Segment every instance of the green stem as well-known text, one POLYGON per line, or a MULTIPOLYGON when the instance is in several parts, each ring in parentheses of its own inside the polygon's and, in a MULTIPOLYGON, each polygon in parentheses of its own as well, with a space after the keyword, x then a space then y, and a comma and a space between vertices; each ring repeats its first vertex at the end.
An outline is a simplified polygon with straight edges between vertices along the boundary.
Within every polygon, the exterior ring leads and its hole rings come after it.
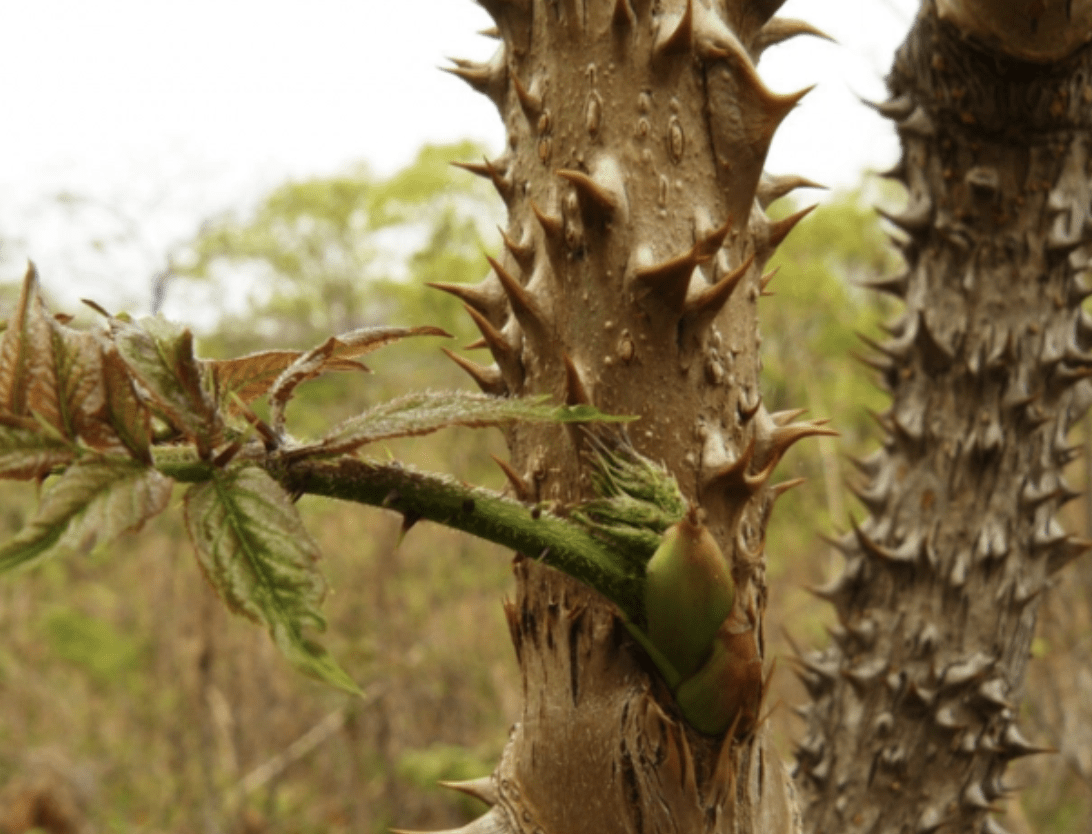
MULTIPOLYGON (((318 495, 391 509, 410 519, 424 519, 468 533, 538 559, 593 588, 616 603, 631 621, 643 622, 643 578, 621 554, 579 524, 546 511, 442 475, 415 470, 398 463, 381 463, 345 456, 328 460, 286 460, 274 456, 255 460, 291 493, 318 495)), ((211 464, 198 460, 190 449, 156 449, 156 468, 178 482, 202 482, 212 477, 211 464)))
POLYGON ((291 492, 319 495, 392 509, 410 518, 422 518, 475 535, 540 560, 591 587, 615 602, 632 621, 643 617, 641 581, 615 552, 581 526, 548 512, 444 476, 418 471, 397 463, 381 463, 344 457, 329 461, 299 460, 288 464, 271 461, 268 470, 291 492))

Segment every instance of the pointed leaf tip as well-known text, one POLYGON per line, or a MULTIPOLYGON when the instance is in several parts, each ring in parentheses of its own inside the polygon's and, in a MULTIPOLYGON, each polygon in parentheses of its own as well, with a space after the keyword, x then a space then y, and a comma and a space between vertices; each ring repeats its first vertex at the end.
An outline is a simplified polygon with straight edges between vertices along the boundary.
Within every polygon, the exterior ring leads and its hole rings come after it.
POLYGON ((46 489, 33 519, 15 537, 0 548, 0 573, 17 568, 27 567, 64 551, 85 553, 135 528, 164 509, 169 499, 172 481, 151 468, 129 459, 104 457, 80 462, 72 465, 46 489))
POLYGON ((214 471, 209 481, 189 487, 185 500, 186 523, 197 554, 198 561, 209 582, 232 610, 266 627, 282 654, 303 673, 354 694, 362 694, 358 686, 308 633, 325 630, 326 622, 320 608, 327 586, 316 565, 320 554, 289 495, 261 468, 250 466, 214 471))

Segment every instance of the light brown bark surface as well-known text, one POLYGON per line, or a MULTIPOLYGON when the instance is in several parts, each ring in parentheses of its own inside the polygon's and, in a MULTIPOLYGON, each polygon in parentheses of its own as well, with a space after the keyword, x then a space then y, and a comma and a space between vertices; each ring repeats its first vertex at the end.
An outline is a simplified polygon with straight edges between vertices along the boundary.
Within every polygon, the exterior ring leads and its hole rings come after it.
POLYGON ((1044 67, 1009 59, 973 46, 937 12, 949 4, 928 0, 889 77, 891 100, 880 108, 895 121, 904 149, 895 175, 908 189, 907 207, 887 216, 900 230, 907 271, 876 285, 906 303, 887 343, 875 346, 883 384, 892 392, 892 406, 879 418, 885 434, 882 449, 859 464, 864 479, 857 491, 869 517, 839 543, 847 563, 841 576, 819 592, 835 605, 840 625, 830 648, 804 659, 802 675, 814 699, 798 759, 808 829, 817 832, 997 832, 1003 830, 992 814, 1010 789, 1003 779, 1008 761, 1037 751, 1016 726, 1039 597, 1067 563, 1089 547, 1065 533, 1054 517, 1073 495, 1061 472, 1074 456, 1065 434, 1086 408, 1092 357, 1092 321, 1082 309, 1092 233, 1090 51, 1044 67))
MULTIPOLYGON (((481 285, 455 290, 468 304, 496 363, 489 367, 463 364, 482 388, 497 395, 548 393, 570 402, 589 401, 606 412, 639 415, 629 434, 638 451, 667 465, 690 500, 703 506, 706 522, 732 563, 739 609, 761 654, 765 598, 764 529, 778 490, 767 483, 773 467, 790 444, 821 429, 767 413, 758 390, 757 312, 762 266, 799 217, 771 223, 762 208, 800 181, 762 179, 762 164, 773 133, 799 97, 774 95, 760 81, 753 66, 763 48, 810 29, 772 16, 781 3, 623 0, 482 0, 496 21, 502 46, 486 65, 459 64, 454 71, 495 102, 508 130, 508 146, 501 158, 469 167, 492 179, 509 210, 505 252, 481 285)), ((468 830, 561 833, 666 831, 795 831, 792 788, 762 729, 744 728, 733 737, 705 738, 683 723, 670 695, 603 599, 528 559, 517 562, 518 595, 508 612, 525 687, 524 709, 486 794, 494 809, 468 830)), ((575 432, 526 425, 511 433, 513 481, 528 500, 570 503, 591 494, 575 432)))
POLYGON ((982 47, 1006 56, 1022 60, 1047 63, 1066 59, 1092 39, 1092 0, 937 0, 937 11, 940 18, 956 27, 962 36, 976 42, 982 47))

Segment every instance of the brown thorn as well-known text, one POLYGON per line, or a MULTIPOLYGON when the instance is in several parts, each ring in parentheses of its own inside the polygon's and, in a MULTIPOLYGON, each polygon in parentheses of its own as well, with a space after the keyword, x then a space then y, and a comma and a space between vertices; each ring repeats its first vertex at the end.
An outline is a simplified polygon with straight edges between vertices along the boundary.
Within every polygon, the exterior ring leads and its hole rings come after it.
POLYGON ((682 311, 693 270, 703 260, 696 256, 695 249, 691 248, 687 252, 655 265, 639 269, 635 272, 634 277, 646 293, 655 293, 666 302, 671 310, 682 311))
POLYGON ((463 350, 477 350, 486 348, 489 346, 483 337, 476 340, 463 346, 463 350))
POLYGON ((615 0, 611 23, 616 29, 620 29, 624 27, 633 26, 636 22, 636 16, 628 0, 615 0))
POLYGON ((499 298, 491 295, 481 284, 474 285, 470 284, 454 284, 442 282, 427 282, 426 286, 436 289, 454 296, 466 304, 484 315, 488 316, 497 312, 499 298))
POLYGON ((483 163, 478 163, 457 161, 453 161, 448 164, 454 167, 467 171, 477 176, 488 179, 492 178, 489 167, 483 163))
POLYGON ((730 215, 723 225, 711 231, 696 242, 692 250, 695 256, 703 262, 714 257, 720 249, 733 225, 733 219, 730 215))
POLYGON ((728 273, 715 284, 702 290, 696 295, 686 301, 684 305, 683 316, 691 326, 703 326, 713 319, 725 305, 742 279, 751 267, 755 258, 754 253, 735 270, 728 273))
POLYGON ((825 426, 828 421, 824 419, 776 427, 772 434, 771 442, 775 452, 775 457, 780 457, 793 445, 800 440, 812 436, 839 436, 838 432, 825 426))
POLYGON ((538 302, 527 289, 518 282, 498 261, 490 256, 486 255, 487 260, 497 276, 511 305, 513 313, 525 330, 544 330, 546 323, 546 319, 538 302))
POLYGON ((564 226, 561 218, 548 216, 538 207, 534 200, 530 200, 529 203, 531 209, 547 237, 550 241, 559 241, 563 238, 564 230, 564 226))
POLYGON ((543 103, 541 97, 530 92, 522 83, 516 74, 512 72, 511 77, 512 85, 522 109, 529 122, 533 122, 538 119, 542 111, 543 103))
POLYGON ((756 444, 756 438, 752 435, 746 446, 734 461, 723 465, 712 472, 704 481, 703 488, 709 489, 715 486, 727 488, 737 488, 746 484, 746 471, 754 455, 756 444))
POLYGON ((439 67, 442 71, 447 72, 463 80, 475 90, 491 99, 493 98, 490 86, 494 79, 488 64, 474 62, 463 59, 450 58, 457 65, 453 67, 439 67))
POLYGON ((592 405, 592 400, 571 357, 566 353, 562 353, 566 372, 566 386, 565 401, 567 405, 592 405))
POLYGON ((686 6, 673 31, 665 36, 657 36, 654 52, 659 56, 684 53, 688 53, 692 50, 694 34, 693 27, 694 18, 693 11, 693 0, 686 0, 686 6))
POLYGON ((499 366, 503 367, 507 363, 518 361, 518 357, 515 348, 507 342, 502 334, 482 315, 468 305, 463 306, 475 322, 487 346, 496 360, 499 366))
POLYGON ((533 263, 535 250, 532 243, 524 244, 518 243, 508 236, 506 232, 498 225, 498 230, 500 233, 505 246, 519 265, 525 270, 529 269, 533 263))
POLYGON ((786 175, 780 176, 764 175, 760 181, 756 192, 756 196, 762 208, 765 209, 774 202, 799 188, 813 188, 825 190, 827 187, 803 177, 794 175, 786 175))
POLYGON ((464 358, 447 348, 440 348, 445 354, 472 378, 482 392, 492 396, 503 396, 509 392, 498 367, 487 368, 464 358))
POLYGON ((438 784, 442 787, 459 792, 481 801, 490 806, 496 805, 499 800, 499 796, 491 776, 487 776, 476 779, 463 781, 439 781, 438 784))
POLYGON ((770 489, 774 501, 775 501, 790 490, 801 485, 806 482, 806 478, 800 477, 781 482, 772 486, 770 489))
POLYGON ((779 221, 775 222, 770 225, 767 245, 771 251, 777 248, 784 240, 796 225, 806 216, 817 207, 817 204, 801 210, 779 221))
POLYGON ((618 207, 617 199, 613 193, 603 187, 592 178, 580 171, 569 169, 557 169, 554 173, 572 184, 581 198, 581 202, 587 212, 600 215, 604 221, 609 220, 614 214, 618 207))
POLYGON ((519 475, 508 463, 495 455, 490 455, 499 467, 500 467, 518 500, 523 501, 527 501, 531 500, 531 489, 526 480, 519 475))
POLYGON ((764 275, 760 278, 760 296, 770 296, 774 294, 767 292, 767 288, 780 271, 780 265, 764 275))
POLYGON ((507 202, 512 195, 513 187, 512 181, 506 178, 501 172, 497 165, 487 159, 483 158, 483 162, 494 187, 503 200, 507 202))
POLYGON ((757 62, 758 57, 768 48, 784 42, 794 37, 808 35, 833 42, 837 42, 831 36, 804 21, 790 18, 771 18, 759 31, 749 47, 757 62))

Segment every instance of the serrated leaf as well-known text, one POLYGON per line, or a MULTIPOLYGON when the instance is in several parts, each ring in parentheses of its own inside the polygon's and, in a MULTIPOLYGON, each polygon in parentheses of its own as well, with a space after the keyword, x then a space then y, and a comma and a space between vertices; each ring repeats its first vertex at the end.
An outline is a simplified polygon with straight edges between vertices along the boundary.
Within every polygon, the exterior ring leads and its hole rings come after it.
POLYGON ((114 343, 135 377, 170 423, 198 445, 199 450, 207 452, 218 442, 221 427, 218 414, 202 382, 201 368, 195 356, 192 333, 159 317, 142 319, 138 324, 130 324, 115 317, 110 320, 114 343))
POLYGON ((134 389, 128 366, 121 357, 114 344, 109 343, 102 347, 102 369, 105 398, 104 419, 118 439, 134 458, 148 464, 152 462, 150 447, 152 438, 151 423, 151 413, 134 389))
MULTIPOLYGON (((211 370, 218 395, 222 402, 228 394, 235 392, 244 403, 249 403, 268 392, 280 375, 303 355, 301 351, 270 350, 228 360, 213 360, 206 363, 211 370)), ((322 365, 320 371, 368 370, 361 363, 348 360, 333 360, 322 365)))
POLYGON ((63 551, 89 552, 97 545, 111 540, 128 530, 134 529, 166 507, 173 482, 155 470, 128 458, 96 457, 72 465, 45 490, 34 519, 10 541, 0 548, 0 572, 27 566, 63 551))
POLYGON ((281 652, 300 670, 347 691, 359 694, 357 686, 322 647, 304 635, 308 629, 324 630, 326 624, 320 608, 327 587, 316 565, 320 553, 287 493, 265 471, 255 466, 213 471, 212 480, 190 487, 185 500, 186 522, 201 566, 209 581, 232 610, 266 626, 281 652))
POLYGON ((0 340, 0 410, 16 416, 27 416, 35 409, 47 419, 57 411, 56 401, 57 393, 53 357, 53 320, 46 309, 40 294, 36 269, 31 263, 25 276, 16 310, 0 340))
POLYGON ((292 397, 297 386, 330 370, 344 370, 354 368, 367 371, 366 366, 353 360, 394 342, 410 336, 425 335, 451 336, 440 328, 428 326, 410 328, 390 327, 364 328, 329 338, 325 342, 302 354, 278 376, 270 387, 271 423, 274 429, 279 432, 283 431, 286 405, 292 397))
POLYGON ((56 467, 69 463, 75 455, 72 447, 56 437, 43 431, 36 422, 28 418, 8 418, 0 421, 0 478, 29 480, 45 477, 56 467))
POLYGON ((340 424, 322 441, 314 446, 293 450, 292 455, 320 452, 324 454, 344 454, 374 441, 427 434, 450 426, 481 427, 499 426, 518 421, 566 423, 578 423, 594 421, 625 421, 632 418, 605 415, 590 406, 560 406, 544 404, 546 397, 524 398, 501 398, 461 391, 449 392, 419 392, 381 404, 340 424))

